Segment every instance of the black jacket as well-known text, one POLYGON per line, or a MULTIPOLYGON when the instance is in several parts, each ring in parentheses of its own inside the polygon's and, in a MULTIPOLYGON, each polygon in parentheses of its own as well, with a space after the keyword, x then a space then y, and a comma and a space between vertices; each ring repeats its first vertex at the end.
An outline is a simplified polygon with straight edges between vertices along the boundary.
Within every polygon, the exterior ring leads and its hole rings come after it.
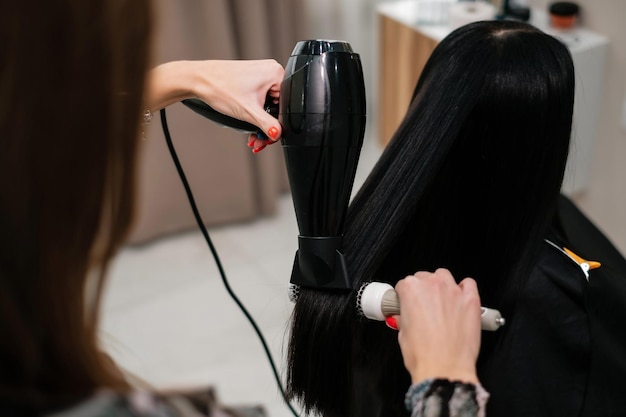
POLYGON ((486 359, 479 362, 479 378, 491 396, 487 409, 487 417, 544 416, 558 417, 591 416, 595 417, 626 416, 626 260, 600 231, 567 198, 561 197, 557 218, 549 239, 560 247, 566 247, 585 259, 602 262, 602 267, 590 270, 588 278, 578 264, 560 250, 546 242, 540 255, 539 261, 519 298, 515 314, 500 331, 504 331, 495 347, 486 359))

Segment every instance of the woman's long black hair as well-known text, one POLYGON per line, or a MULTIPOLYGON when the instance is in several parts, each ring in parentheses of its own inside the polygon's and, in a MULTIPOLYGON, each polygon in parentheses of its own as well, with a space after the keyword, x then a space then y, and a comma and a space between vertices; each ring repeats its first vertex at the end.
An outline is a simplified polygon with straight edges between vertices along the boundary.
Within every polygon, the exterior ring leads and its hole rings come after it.
MULTIPOLYGON (((568 153, 574 97, 574 72, 571 57, 563 43, 526 24, 508 21, 477 22, 455 30, 439 44, 423 70, 407 114, 376 166, 350 206, 344 238, 346 256, 354 290, 350 293, 301 289, 293 314, 289 353, 288 384, 291 396, 300 400, 306 411, 319 412, 327 417, 404 414, 402 398, 411 381, 404 368, 396 334, 382 324, 359 317, 355 308, 356 294, 363 283, 376 280, 393 284, 416 271, 447 267, 459 281, 468 275, 476 279, 483 304, 500 310, 506 318, 514 315, 516 297, 535 261, 537 252, 549 226, 556 207, 568 153)), ((483 355, 498 342, 483 344, 483 355)))

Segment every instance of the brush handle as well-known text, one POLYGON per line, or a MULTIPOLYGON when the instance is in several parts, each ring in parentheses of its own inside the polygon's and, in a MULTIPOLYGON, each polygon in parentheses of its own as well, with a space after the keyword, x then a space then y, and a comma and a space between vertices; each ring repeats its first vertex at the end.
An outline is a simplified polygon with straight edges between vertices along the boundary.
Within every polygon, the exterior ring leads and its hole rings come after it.
MULTIPOLYGON (((384 321, 386 317, 400 314, 400 306, 397 294, 393 288, 388 284, 373 282, 366 285, 360 293, 359 308, 365 317, 376 320, 384 321)), ((481 307, 481 326, 482 330, 495 331, 505 324, 505 320, 498 310, 481 307)))

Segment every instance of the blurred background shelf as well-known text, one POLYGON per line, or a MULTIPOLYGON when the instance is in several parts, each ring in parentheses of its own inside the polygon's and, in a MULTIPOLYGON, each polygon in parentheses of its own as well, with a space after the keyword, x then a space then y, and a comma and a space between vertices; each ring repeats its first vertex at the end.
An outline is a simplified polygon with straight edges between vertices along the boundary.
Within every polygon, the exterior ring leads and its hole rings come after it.
MULTIPOLYGON (((452 30, 445 24, 420 24, 420 1, 408 0, 382 4, 377 7, 379 30, 379 98, 378 119, 379 139, 384 146, 389 141, 404 116, 409 105, 413 89, 426 62, 437 45, 452 30)), ((579 27, 566 31, 549 28, 547 13, 540 9, 532 8, 530 23, 544 31, 562 40, 568 47, 572 55, 576 72, 576 92, 571 147, 563 188, 564 193, 571 195, 581 192, 589 185, 593 158, 595 138, 599 120, 600 107, 603 99, 604 77, 609 41, 606 37, 592 31, 579 27)))

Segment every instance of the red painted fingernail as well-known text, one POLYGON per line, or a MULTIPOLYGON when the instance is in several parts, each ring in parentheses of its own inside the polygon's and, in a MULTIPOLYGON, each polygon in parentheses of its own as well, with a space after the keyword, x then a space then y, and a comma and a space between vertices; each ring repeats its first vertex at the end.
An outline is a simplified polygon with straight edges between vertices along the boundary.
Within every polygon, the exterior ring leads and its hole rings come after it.
POLYGON ((265 148, 266 146, 267 145, 262 145, 258 147, 254 149, 253 148, 253 153, 255 153, 255 154, 259 152, 265 148))
POLYGON ((392 316, 385 318, 385 322, 387 326, 394 330, 398 330, 396 319, 392 316))
POLYGON ((268 131, 268 136, 274 140, 278 139, 277 138, 278 133, 278 129, 275 127, 271 127, 268 131))
POLYGON ((251 148, 254 146, 255 138, 251 138, 248 143, 247 145, 250 149, 251 148))

